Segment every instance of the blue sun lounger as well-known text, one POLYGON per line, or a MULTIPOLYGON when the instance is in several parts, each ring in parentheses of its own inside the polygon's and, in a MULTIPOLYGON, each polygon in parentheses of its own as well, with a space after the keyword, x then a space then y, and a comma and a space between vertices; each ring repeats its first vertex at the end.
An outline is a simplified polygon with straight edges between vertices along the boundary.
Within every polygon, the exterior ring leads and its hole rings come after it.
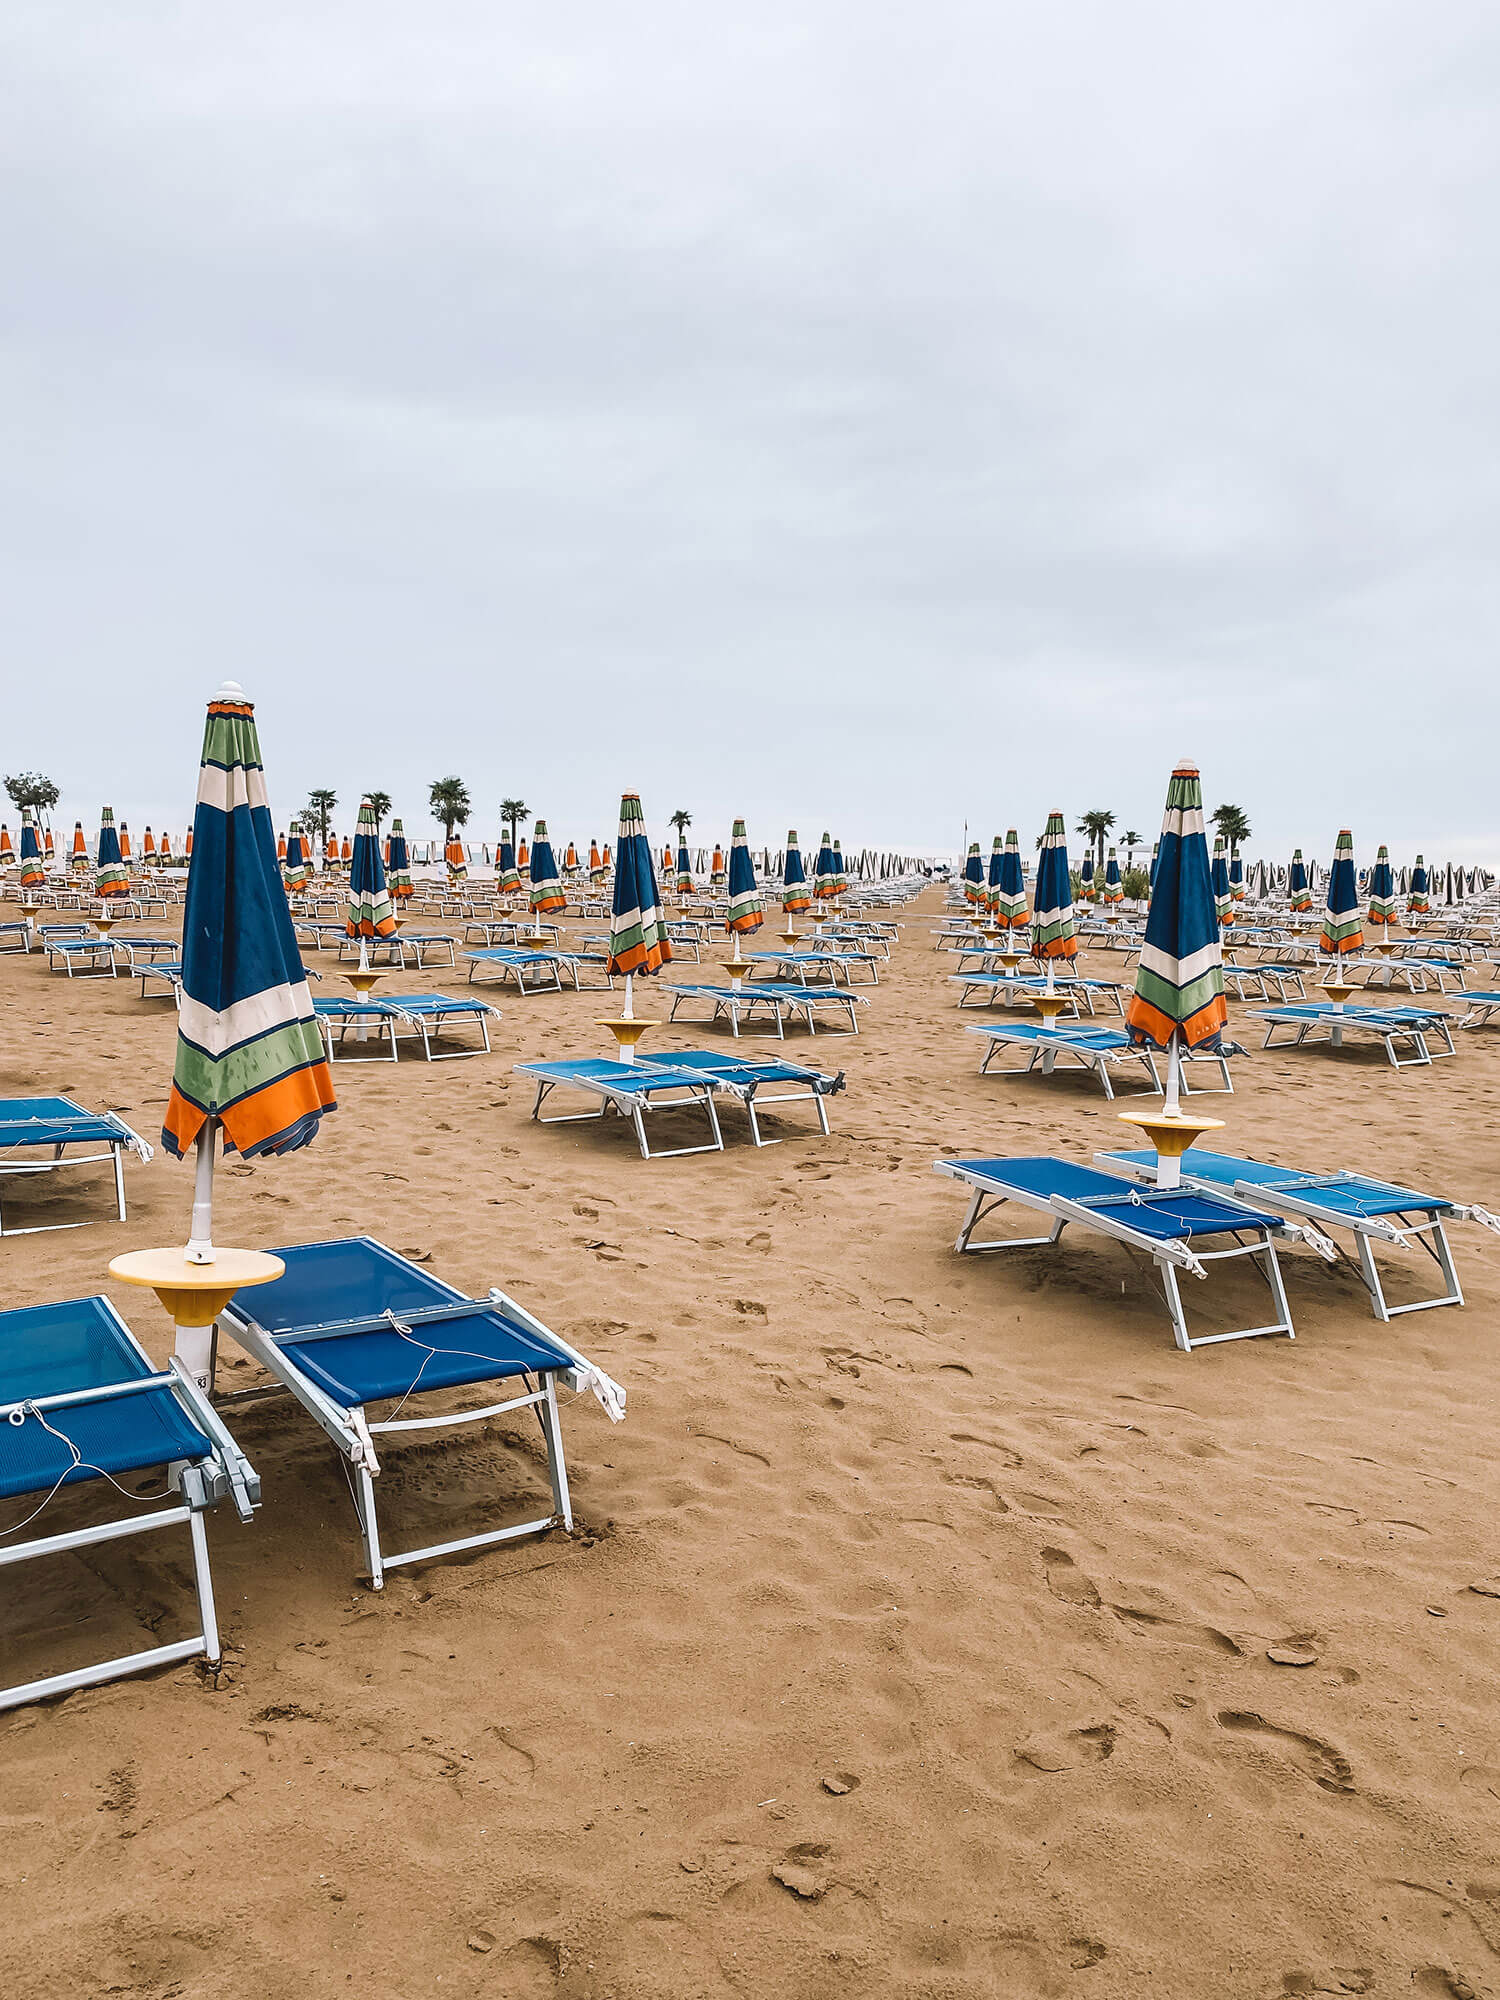
POLYGON ((1495 1016, 1500 1013, 1500 991, 1469 991, 1464 994, 1469 1010, 1460 1020, 1458 1024, 1462 1028, 1490 1026, 1494 1024, 1495 1016))
POLYGON ((114 978, 117 972, 117 954, 112 940, 83 927, 43 927, 41 935, 50 970, 64 969, 68 977, 93 975, 114 978))
MULTIPOLYGON (((1029 1001, 1035 994, 1046 991, 1045 976, 1034 973, 973 970, 947 975, 949 983, 960 985, 959 1008, 1013 1004, 1016 1000, 1029 1001), (982 996, 977 1002, 970 1002, 971 991, 982 996)), ((1090 1016, 1095 1015, 1096 997, 1109 1001, 1118 1016, 1125 1012, 1124 989, 1122 982, 1068 977, 1056 980, 1054 990, 1066 995, 1076 1017, 1085 1012, 1090 1016)))
POLYGON ((259 1500, 258 1478, 193 1380, 175 1361, 158 1372, 107 1298, 93 1297, 0 1313, 0 1561, 0 1568, 181 1526, 189 1527, 201 1630, 192 1636, 0 1689, 0 1710, 202 1655, 216 1664, 220 1651, 203 1514, 226 1495, 246 1521, 259 1500), (14 1539, 37 1520, 63 1486, 96 1481, 118 1488, 132 1509, 91 1525, 14 1539), (145 1502, 134 1491, 135 1475, 161 1475, 166 1491, 145 1502))
POLYGON ((810 1034, 817 1034, 816 1017, 820 1012, 841 1014, 849 1031, 858 1034, 857 1008, 868 1004, 867 996, 834 986, 800 987, 767 981, 743 981, 739 987, 701 983, 663 984, 662 992, 672 994, 669 1021, 675 1021, 685 1000, 709 1003, 709 1023, 727 1015, 735 1038, 739 1037, 741 1015, 752 1025, 758 1017, 771 1021, 778 1039, 784 1039, 786 1019, 801 1017, 810 1034))
MULTIPOLYGON (((1458 1203, 1352 1171, 1314 1175, 1193 1147, 1182 1155, 1181 1170, 1185 1183, 1255 1204, 1268 1200, 1290 1215, 1301 1216, 1324 1232, 1348 1232, 1354 1240, 1358 1262, 1352 1265, 1368 1292, 1375 1317, 1383 1322, 1404 1313, 1464 1302, 1444 1224, 1450 1221, 1473 1221, 1500 1232, 1500 1222, 1484 1208, 1458 1203), (1397 1306, 1387 1302, 1374 1252, 1378 1244, 1394 1248, 1421 1247, 1437 1265, 1445 1287, 1440 1294, 1397 1306)), ((1096 1154, 1101 1167, 1149 1182, 1155 1181, 1156 1154, 1149 1149, 1096 1154)), ((1341 1260, 1351 1262, 1334 1240, 1331 1247, 1341 1260)))
POLYGON ((954 1248, 963 1254, 1055 1245, 1070 1222, 1123 1243, 1151 1258, 1161 1283, 1177 1347, 1184 1352, 1225 1341, 1269 1335, 1295 1336, 1273 1240, 1289 1233, 1281 1216, 1191 1190, 1121 1189, 1118 1177, 1051 1156, 936 1161, 933 1169, 972 1189, 969 1209, 954 1248), (1189 1335, 1178 1282, 1179 1271, 1205 1280, 1209 1263, 1249 1257, 1270 1288, 1276 1316, 1271 1322, 1193 1338, 1189 1335), (1008 1201, 1051 1217, 1051 1229, 1046 1236, 975 1241, 973 1231, 984 1217, 1008 1201))
POLYGON ((691 1071, 741 1103, 746 1111, 754 1144, 759 1147, 781 1142, 762 1137, 757 1108, 799 1101, 811 1102, 816 1110, 821 1132, 826 1136, 830 1129, 824 1100, 846 1087, 843 1072, 832 1077, 802 1065, 782 1059, 753 1059, 707 1050, 688 1050, 659 1055, 638 1054, 637 1063, 667 1069, 678 1075, 691 1071), (801 1087, 778 1091, 765 1088, 783 1083, 801 1087))
MULTIPOLYGON (((758 951, 745 954, 744 963, 749 967, 769 967, 764 976, 768 979, 791 979, 804 986, 825 981, 832 983, 851 984, 853 967, 867 967, 869 977, 861 983, 879 984, 878 962, 874 954, 843 949, 791 949, 781 951, 758 951)), ((750 978, 761 976, 758 972, 751 972, 750 978)))
POLYGON ((1255 1017, 1268 1023, 1263 1048, 1295 1048, 1323 1043, 1341 1049, 1345 1035, 1370 1035, 1380 1041, 1392 1067, 1427 1066, 1438 1057, 1455 1054, 1451 1031, 1451 1016, 1440 1010, 1411 1007, 1380 1007, 1311 1001, 1252 1010, 1255 1017), (1279 1026, 1290 1026, 1293 1035, 1278 1042, 1273 1039, 1279 1026), (1412 1052, 1404 1057, 1397 1052, 1403 1046, 1412 1052), (1432 1048, 1433 1040, 1441 1041, 1444 1046, 1432 1048))
POLYGON ((1087 1022, 1043 1024, 1021 1021, 969 1026, 965 1032, 986 1038, 987 1045, 980 1064, 980 1074, 1028 1075, 1040 1065, 1041 1075, 1052 1076, 1060 1057, 1094 1075, 1110 1100, 1116 1095, 1111 1073, 1126 1065, 1140 1065, 1148 1079, 1138 1087, 1143 1091, 1160 1094, 1161 1085, 1150 1049, 1133 1046, 1124 1030, 1093 1026, 1087 1022), (1009 1050, 1029 1050, 1026 1062, 996 1065, 994 1058, 1009 1050))
POLYGON ((591 1390, 614 1422, 624 1416, 625 1392, 591 1362, 499 1289, 475 1300, 371 1238, 351 1238, 279 1249, 286 1273, 276 1281, 237 1293, 224 1311, 223 1325, 324 1430, 347 1462, 372 1588, 382 1589, 385 1571, 564 1527, 571 1532, 572 1514, 557 1404, 558 1382, 577 1391, 591 1390), (540 1517, 393 1555, 381 1547, 374 1482, 381 1471, 376 1439, 474 1426, 526 1407, 536 1410, 546 1451, 552 1508, 540 1517), (492 1383, 518 1386, 519 1391, 478 1407, 432 1412, 424 1399, 444 1392, 492 1383), (389 1403, 395 1407, 383 1420, 370 1418, 369 1407, 389 1403), (422 1414, 403 1414, 416 1398, 422 1414))
MULTIPOLYGON (((127 1150, 148 1163, 153 1149, 116 1114, 91 1112, 65 1096, 0 1099, 0 1190, 7 1178, 23 1179, 110 1160, 114 1171, 117 1220, 127 1220, 122 1159, 127 1150)), ((79 1222, 34 1225, 23 1229, 6 1229, 0 1207, 0 1237, 37 1233, 85 1225, 79 1222)))
POLYGON ((313 1003, 330 1061, 364 1062, 399 1059, 399 1029, 410 1029, 409 1039, 420 1040, 425 1060, 432 1062, 490 1053, 488 1020, 499 1018, 499 1009, 474 997, 462 998, 438 994, 359 996, 316 998, 313 1003), (433 1038, 445 1038, 451 1028, 466 1022, 478 1028, 480 1045, 433 1052, 433 1038), (343 1053, 349 1028, 375 1027, 377 1048, 374 1055, 350 1055, 343 1053))
POLYGON ((615 1113, 632 1124, 643 1159, 668 1158, 724 1149, 714 1098, 720 1085, 705 1074, 646 1063, 587 1058, 515 1065, 515 1073, 535 1078, 538 1086, 531 1116, 537 1123, 552 1124, 587 1122, 615 1113), (712 1137, 708 1144, 651 1150, 645 1127, 645 1115, 656 1110, 679 1111, 691 1108, 705 1112, 712 1137), (599 1100, 598 1110, 542 1117, 542 1106, 556 1089, 574 1089, 599 1100))

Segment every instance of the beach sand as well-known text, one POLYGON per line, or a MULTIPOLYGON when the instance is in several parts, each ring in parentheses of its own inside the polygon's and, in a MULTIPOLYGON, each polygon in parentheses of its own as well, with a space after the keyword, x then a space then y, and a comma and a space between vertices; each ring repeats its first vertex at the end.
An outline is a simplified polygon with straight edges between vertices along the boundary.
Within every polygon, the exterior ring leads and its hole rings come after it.
MULTIPOLYGON (((964 1194, 930 1170, 940 1152, 1062 1152, 1081 1159, 1128 1136, 1091 1083, 984 1078, 929 933, 937 892, 914 908, 856 1037, 796 1035, 787 1048, 848 1073, 832 1132, 755 1152, 730 1108, 725 1155, 642 1163, 624 1125, 538 1128, 513 1060, 605 1051, 603 995, 495 996, 504 1013, 488 1060, 337 1070, 340 1110, 298 1157, 220 1171, 216 1236, 255 1247, 368 1231, 469 1289, 500 1283, 629 1387, 628 1420, 613 1428, 590 1397, 563 1409, 578 1530, 393 1575, 383 1596, 366 1591, 342 1468, 321 1433, 286 1401, 248 1406, 232 1423, 265 1485, 252 1526, 221 1508, 209 1525, 228 1661, 216 1685, 191 1665, 0 1717, 0 1884, 9 2000, 64 1996, 599 1996, 1239 1996, 1500 1993, 1500 1560, 1494 1475, 1500 1238, 1462 1225, 1453 1234, 1469 1306, 1376 1323, 1355 1280, 1296 1250, 1285 1258, 1298 1335, 1178 1354, 1148 1273, 1094 1237, 990 1260, 953 1255, 964 1194)), ((1396 1075, 1377 1052, 1256 1054, 1239 1064, 1222 1143, 1316 1168, 1357 1166, 1500 1207, 1500 1033, 1470 1035, 1456 1060, 1396 1075)), ((175 1019, 170 1003, 0 955, 4 1092, 64 1089, 156 1136, 170 1081, 175 1019)), ((7 1569, 0 1637, 7 1680, 188 1629, 186 1550, 158 1540, 39 1573, 7 1569)), ((163 1156, 127 1169, 130 1221, 0 1243, 6 1307, 107 1290, 158 1358, 171 1338, 156 1301, 106 1281, 112 1254, 185 1237, 191 1175, 163 1156)), ((536 1427, 502 1422, 466 1439, 390 1450, 380 1492, 396 1546, 444 1537, 539 1490, 536 1427)), ((1251 1278, 1187 1286, 1190 1312, 1212 1295, 1259 1312, 1251 1278)), ((683 1025, 652 1037, 662 1049, 728 1036, 683 1025)), ((463 973, 432 970, 400 984, 456 992, 463 973)))

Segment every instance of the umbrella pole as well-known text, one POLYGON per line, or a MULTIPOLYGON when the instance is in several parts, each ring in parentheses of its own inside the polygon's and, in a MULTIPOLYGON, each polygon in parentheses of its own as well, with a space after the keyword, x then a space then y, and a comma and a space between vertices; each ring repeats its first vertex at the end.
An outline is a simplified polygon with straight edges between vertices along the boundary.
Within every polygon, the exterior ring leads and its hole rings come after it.
POLYGON ((622 1013, 625 1020, 633 1019, 633 975, 627 972, 625 979, 624 1000, 622 1013))
POLYGON ((1180 1116, 1181 1062, 1179 1031, 1174 1028, 1169 1041, 1168 1052, 1167 1079, 1164 1108, 1167 1115, 1174 1118, 1180 1116))
POLYGON ((195 1184, 189 1241, 183 1253, 189 1264, 212 1264, 215 1258, 212 1236, 212 1206, 216 1140, 218 1121, 210 1116, 201 1129, 196 1142, 195 1184))

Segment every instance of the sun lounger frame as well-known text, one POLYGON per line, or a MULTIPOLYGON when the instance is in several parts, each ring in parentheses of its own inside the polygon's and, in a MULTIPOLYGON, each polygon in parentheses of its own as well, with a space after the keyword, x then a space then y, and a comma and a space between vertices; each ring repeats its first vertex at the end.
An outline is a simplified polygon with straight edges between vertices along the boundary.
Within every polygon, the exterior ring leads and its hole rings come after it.
POLYGON ((1392 1068, 1428 1066, 1441 1057, 1455 1055, 1450 1018, 1444 1013, 1412 1008, 1370 1008, 1347 1004, 1341 1008, 1310 1001, 1303 1005, 1292 1004, 1253 1010, 1254 1017, 1268 1023, 1263 1048, 1292 1049, 1326 1042, 1331 1048, 1342 1048, 1345 1033, 1370 1034, 1380 1041, 1392 1068), (1295 1030, 1289 1039, 1275 1040, 1276 1029, 1285 1025, 1295 1030), (1404 1058, 1397 1053, 1398 1044, 1408 1045, 1414 1053, 1404 1058), (1428 1035, 1440 1037, 1444 1046, 1433 1050, 1428 1035))
POLYGON ((38 1411, 50 1420, 83 1403, 114 1402, 142 1393, 169 1392, 210 1443, 211 1455, 200 1461, 176 1460, 136 1468, 136 1474, 163 1466, 179 1497, 174 1504, 16 1543, 0 1542, 0 1568, 186 1526, 189 1530, 199 1631, 186 1637, 0 1689, 0 1712, 198 1657, 215 1667, 222 1656, 204 1521, 205 1510, 230 1496, 242 1521, 248 1521, 260 1500, 260 1481, 200 1388, 175 1357, 158 1372, 111 1302, 102 1296, 96 1302, 138 1357, 144 1373, 86 1389, 0 1402, 0 1423, 24 1419, 24 1412, 38 1411))
MULTIPOLYGON (((118 1129, 119 1137, 106 1140, 96 1135, 74 1140, 41 1139, 27 1140, 16 1122, 0 1119, 0 1239, 88 1226, 99 1218, 6 1229, 4 1222, 3 1198, 6 1181, 47 1174, 69 1168, 110 1161, 113 1168, 116 1220, 123 1222, 127 1219, 123 1161, 125 1151, 131 1150, 147 1161, 151 1156, 151 1147, 114 1113, 91 1113, 69 1099, 62 1099, 80 1119, 106 1123, 118 1129), (31 1144, 51 1147, 50 1159, 16 1160, 9 1157, 14 1148, 31 1144), (104 1151, 70 1155, 66 1149, 70 1144, 104 1145, 104 1151)), ((63 1121, 53 1118, 38 1121, 52 1127, 63 1121)), ((26 1099, 5 1100, 22 1104, 26 1099)))
POLYGON ((1043 1076, 1052 1076, 1059 1056, 1070 1056, 1084 1070, 1093 1073, 1111 1102, 1116 1094, 1110 1071, 1116 1065, 1139 1063, 1147 1073, 1149 1084, 1140 1087, 1140 1094, 1161 1094, 1161 1084, 1151 1049, 1132 1046, 1116 1031, 1105 1028, 1075 1031, 1048 1029, 1038 1024, 1019 1022, 968 1026, 965 1031, 989 1039, 978 1070, 981 1075, 1029 1075, 1040 1062, 1043 1076), (995 1064, 994 1058, 1008 1046, 1030 1048, 1029 1059, 1023 1064, 995 1064), (1111 1038, 1107 1041, 1084 1039, 1085 1034, 1111 1038))
POLYGON ((602 1120, 612 1111, 632 1124, 643 1159, 664 1159, 725 1150, 714 1099, 716 1086, 702 1076, 652 1070, 649 1064, 627 1065, 634 1073, 635 1088, 624 1088, 626 1080, 582 1073, 551 1074, 563 1064, 515 1064, 515 1072, 536 1079, 538 1087, 531 1114, 534 1121, 547 1126, 602 1120), (644 1115, 653 1110, 683 1110, 695 1104, 705 1111, 712 1136, 709 1144, 652 1150, 647 1135, 644 1115), (574 1088, 601 1098, 596 1111, 542 1117, 542 1106, 555 1088, 574 1088), (649 1100, 672 1089, 687 1092, 656 1106, 649 1100), (653 1082, 642 1090, 640 1078, 651 1074, 653 1082))
POLYGON ((1295 1335, 1274 1241, 1265 1221, 1247 1216, 1243 1231, 1226 1222, 1224 1233, 1236 1239, 1231 1247, 1211 1252, 1180 1240, 1155 1238, 1131 1227, 1122 1210, 1095 1206, 1100 1197, 1081 1202, 1018 1188, 986 1175, 969 1161, 935 1161, 933 1171, 964 1183, 972 1189, 969 1207, 954 1246, 959 1254, 976 1254, 1055 1245, 1070 1221, 1123 1243, 1150 1258, 1162 1289, 1177 1348, 1183 1352, 1240 1339, 1295 1335), (1204 1279, 1207 1264, 1249 1257, 1270 1289, 1278 1318, 1266 1324, 1193 1337, 1189 1333, 1178 1280, 1179 1270, 1204 1279), (1053 1216, 1052 1226, 1047 1235, 974 1241, 976 1225, 1007 1201, 1053 1216))

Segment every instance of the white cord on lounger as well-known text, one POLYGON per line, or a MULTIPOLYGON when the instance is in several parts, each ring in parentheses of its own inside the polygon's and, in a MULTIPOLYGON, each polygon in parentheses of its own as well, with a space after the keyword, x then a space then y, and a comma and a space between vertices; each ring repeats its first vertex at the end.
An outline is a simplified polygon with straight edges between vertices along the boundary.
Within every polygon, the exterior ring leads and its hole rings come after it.
POLYGON ((169 1481, 162 1493, 143 1496, 131 1493, 100 1466, 84 1460, 75 1442, 64 1433, 52 1426, 40 1409, 29 1401, 13 1408, 6 1419, 11 1426, 20 1428, 28 1416, 32 1417, 51 1435, 66 1446, 71 1455, 72 1461, 33 1511, 19 1522, 0 1531, 0 1539, 4 1539, 21 1531, 41 1514, 75 1471, 85 1469, 103 1478, 127 1500, 138 1503, 144 1499, 154 1500, 165 1497, 172 1489, 169 1481))

